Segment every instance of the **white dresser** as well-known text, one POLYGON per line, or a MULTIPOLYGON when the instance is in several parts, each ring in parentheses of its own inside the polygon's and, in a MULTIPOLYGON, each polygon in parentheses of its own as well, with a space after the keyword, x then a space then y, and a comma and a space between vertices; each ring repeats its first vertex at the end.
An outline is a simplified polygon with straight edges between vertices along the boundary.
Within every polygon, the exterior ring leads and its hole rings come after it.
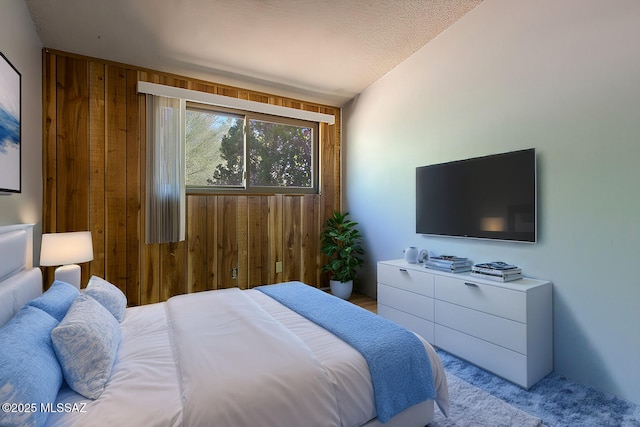
POLYGON ((526 278, 512 282, 503 283, 474 277, 467 273, 456 274, 427 269, 421 264, 409 264, 402 260, 378 262, 378 314, 396 322, 421 335, 432 344, 496 374, 527 389, 553 370, 552 283, 526 278))

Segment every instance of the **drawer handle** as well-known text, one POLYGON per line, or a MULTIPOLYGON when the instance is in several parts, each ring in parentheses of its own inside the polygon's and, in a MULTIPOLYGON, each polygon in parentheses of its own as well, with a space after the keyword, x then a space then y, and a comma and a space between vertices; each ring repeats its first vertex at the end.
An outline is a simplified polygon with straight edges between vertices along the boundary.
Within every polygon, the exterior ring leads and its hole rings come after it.
POLYGON ((471 287, 478 287, 478 285, 474 283, 466 282, 464 282, 465 285, 471 287))
POLYGON ((403 272, 407 272, 407 270, 403 268, 399 268, 399 271, 403 272))

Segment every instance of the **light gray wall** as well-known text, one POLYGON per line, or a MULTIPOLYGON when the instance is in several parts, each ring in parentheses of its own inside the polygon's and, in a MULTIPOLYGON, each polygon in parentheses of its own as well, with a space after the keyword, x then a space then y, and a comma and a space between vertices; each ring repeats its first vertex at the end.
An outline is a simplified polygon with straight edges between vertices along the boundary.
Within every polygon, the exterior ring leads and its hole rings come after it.
POLYGON ((438 254, 465 256, 476 262, 500 260, 520 265, 526 274, 554 282, 554 368, 560 374, 640 404, 640 281, 638 273, 640 240, 640 5, 637 0, 517 0, 487 0, 371 87, 343 110, 345 207, 360 224, 367 241, 368 263, 358 287, 370 295, 375 294, 375 261, 402 258, 402 249, 412 244, 438 254), (537 148, 539 185, 539 243, 522 244, 421 236, 415 233, 415 167, 423 165, 532 147, 537 148))
POLYGON ((35 223, 34 238, 34 254, 37 263, 40 244, 42 209, 42 67, 42 45, 38 36, 26 5, 23 0, 0 0, 0 50, 21 74, 22 78, 22 138, 21 142, 22 156, 22 192, 18 194, 0 195, 0 225, 19 223, 35 223))

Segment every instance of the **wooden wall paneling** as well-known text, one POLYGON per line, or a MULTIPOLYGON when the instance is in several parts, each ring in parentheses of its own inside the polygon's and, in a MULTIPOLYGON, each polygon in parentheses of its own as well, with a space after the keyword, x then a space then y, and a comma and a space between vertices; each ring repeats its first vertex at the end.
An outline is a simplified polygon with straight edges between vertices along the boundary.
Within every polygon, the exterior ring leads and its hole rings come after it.
POLYGON ((269 198, 273 196, 249 196, 248 199, 248 272, 248 287, 251 288, 268 283, 268 269, 275 269, 275 262, 273 266, 269 265, 268 247, 269 243, 269 198))
POLYGON ((303 103, 302 103, 299 101, 291 99, 284 99, 283 102, 283 106, 290 108, 298 109, 302 109, 303 103))
POLYGON ((320 166, 321 170, 320 187, 320 193, 323 197, 323 210, 321 214, 324 218, 328 218, 336 210, 340 210, 340 191, 339 187, 340 183, 339 179, 340 175, 340 154, 335 142, 335 136, 336 126, 320 123, 320 166))
POLYGON ((248 91, 244 89, 241 89, 237 91, 237 93, 236 97, 240 99, 248 100, 249 98, 249 93, 248 91))
POLYGON ((224 96, 227 96, 235 98, 240 98, 239 92, 240 91, 234 88, 224 87, 218 87, 217 92, 217 94, 224 96))
POLYGON ((127 254, 126 265, 127 271, 126 294, 131 305, 140 305, 140 249, 142 233, 140 212, 141 206, 141 189, 144 185, 140 172, 141 162, 145 159, 140 157, 141 147, 138 103, 140 99, 137 93, 137 84, 138 76, 136 71, 127 69, 126 74, 126 240, 127 254))
POLYGON ((248 93, 247 98, 248 100, 256 102, 268 103, 269 101, 269 96, 265 95, 266 94, 252 93, 248 93))
POLYGON ((232 287, 250 287, 259 284, 298 279, 321 287, 326 278, 319 273, 319 233, 325 218, 340 207, 340 109, 173 75, 46 49, 43 54, 43 174, 44 180, 43 211, 43 232, 91 229, 96 247, 95 260, 87 270, 99 275, 102 267, 105 277, 125 289, 131 305, 161 301, 175 294, 199 290, 232 287), (320 124, 320 195, 191 195, 188 236, 186 242, 169 245, 144 245, 146 107, 143 95, 137 95, 137 79, 224 95, 336 115, 336 125, 320 124), (283 273, 275 273, 275 262, 283 262, 283 273), (231 279, 232 268, 237 268, 238 278, 231 279))
POLYGON ((187 80, 184 78, 180 78, 175 76, 165 75, 161 74, 159 77, 159 83, 165 85, 181 88, 186 89, 187 87, 187 80))
MULTIPOLYGON (((56 192, 57 196, 56 231, 60 232, 73 231, 83 231, 89 229, 89 165, 88 104, 88 61, 77 61, 69 59, 56 62, 57 90, 57 111, 66 119, 58 122, 57 127, 56 161, 58 171, 64 170, 64 173, 57 173, 56 192)), ((88 279, 88 264, 82 264, 81 284, 85 284, 88 279)))
POLYGON ((321 268, 323 264, 323 260, 321 250, 321 245, 320 236, 324 220, 322 213, 323 198, 319 195, 315 195, 314 200, 314 237, 315 249, 312 255, 313 256, 315 268, 314 275, 316 287, 324 287, 328 286, 328 280, 325 284, 322 279, 324 277, 321 268))
POLYGON ((90 171, 89 178, 89 229, 92 235, 94 258, 90 265, 90 274, 100 277, 105 277, 105 163, 105 65, 92 60, 89 64, 89 164, 90 171))
POLYGON ((187 246, 185 241, 169 243, 159 244, 160 258, 159 256, 160 274, 160 298, 163 302, 173 296, 183 294, 187 292, 187 276, 186 272, 187 260, 187 246))
POLYGON ((283 262, 284 262, 283 281, 300 280, 301 266, 301 219, 300 215, 301 201, 301 196, 287 196, 283 197, 283 241, 284 245, 283 262))
POLYGON ((218 254, 219 250, 218 241, 218 229, 217 225, 218 221, 218 197, 214 195, 204 197, 206 200, 207 213, 206 218, 207 222, 206 226, 207 254, 207 270, 208 276, 206 284, 206 290, 213 290, 218 288, 218 254))
POLYGON ((341 122, 340 114, 337 114, 335 118, 335 125, 327 125, 329 136, 329 143, 333 148, 335 165, 333 169, 333 185, 335 189, 333 204, 334 210, 341 210, 342 193, 341 190, 341 179, 342 169, 341 156, 342 150, 340 142, 341 122))
POLYGON ((313 276, 315 286, 319 288, 328 286, 329 282, 323 282, 323 278, 325 277, 321 271, 323 262, 322 255, 320 251, 321 242, 320 241, 320 234, 324 220, 322 216, 322 205, 324 198, 318 194, 315 194, 313 198, 313 210, 314 214, 313 223, 313 230, 312 234, 314 247, 313 251, 311 255, 313 259, 313 271, 311 272, 313 276))
POLYGON ((207 242, 208 244, 207 228, 208 220, 207 197, 205 197, 191 195, 187 197, 187 219, 186 223, 187 229, 187 233, 186 240, 188 248, 187 257, 187 292, 194 292, 203 291, 208 288, 209 275, 207 242))
POLYGON ((57 217, 56 232, 88 230, 88 218, 88 126, 87 67, 86 61, 75 61, 68 58, 57 61, 57 110, 65 119, 58 122, 57 131, 56 157, 58 170, 63 169, 64 173, 57 174, 57 217))
POLYGON ((105 279, 117 286, 126 294, 127 290, 127 233, 127 152, 126 148, 127 140, 127 97, 126 70, 115 66, 107 65, 106 70, 106 139, 105 162, 105 220, 106 224, 105 239, 106 248, 105 253, 105 279))
POLYGON ((153 73, 147 70, 141 70, 143 71, 139 71, 139 80, 144 81, 152 83, 159 83, 159 77, 158 73, 153 73))
POLYGON ((267 283, 272 284, 282 282, 284 276, 283 271, 277 273, 275 268, 276 262, 282 262, 284 271, 283 240, 283 194, 277 194, 268 198, 268 240, 267 283))
POLYGON ((209 92, 209 85, 206 84, 202 82, 188 81, 187 82, 187 89, 202 92, 209 92))
POLYGON ((232 277, 232 269, 238 268, 237 213, 238 198, 234 196, 219 196, 217 207, 217 246, 218 251, 217 256, 217 289, 225 288, 238 287, 238 279, 232 277))
POLYGON ((269 200, 275 196, 263 196, 260 198, 261 224, 260 246, 261 250, 261 267, 259 285, 274 283, 269 281, 269 271, 271 270, 275 271, 275 262, 271 262, 269 256, 270 235, 269 220, 270 211, 269 208, 269 200))
POLYGON ((236 222, 237 226, 237 248, 238 248, 236 261, 237 269, 237 286, 241 289, 248 289, 248 217, 247 196, 241 195, 236 197, 237 203, 237 213, 238 217, 236 222))
MULTIPOLYGON (((43 232, 51 232, 56 231, 57 221, 57 124, 57 66, 57 57, 43 50, 43 163, 43 223, 42 228, 43 232)), ((46 289, 53 282, 53 267, 42 267, 44 285, 46 289)))
POLYGON ((324 276, 321 270, 324 260, 321 251, 321 246, 320 235, 324 220, 321 207, 322 207, 323 199, 319 194, 314 198, 315 214, 314 223, 315 231, 315 242, 316 246, 313 255, 315 266, 314 274, 316 287, 324 287, 328 286, 328 280, 326 283, 322 280, 324 276))
MULTIPOLYGON (((320 233, 324 226, 324 222, 332 215, 334 211, 341 211, 340 186, 340 157, 339 148, 336 142, 336 133, 339 128, 338 122, 339 117, 336 117, 336 125, 329 125, 325 123, 320 123, 320 146, 321 153, 320 157, 321 167, 320 192, 322 197, 319 204, 318 211, 318 229, 320 233)), ((321 287, 329 286, 329 274, 318 271, 318 278, 321 287)), ((317 255, 319 270, 327 262, 328 257, 320 252, 319 248, 317 255)))
POLYGON ((56 222, 57 192, 57 103, 57 67, 56 56, 43 51, 43 163, 43 229, 50 231, 55 231, 56 222))
POLYGON ((315 287, 320 287, 316 279, 316 271, 318 267, 316 260, 316 252, 318 248, 317 242, 319 233, 316 227, 316 214, 314 211, 316 204, 316 195, 308 195, 301 196, 300 205, 300 256, 299 260, 301 268, 299 278, 297 279, 315 287))
POLYGON ((140 295, 140 304, 148 304, 160 302, 162 301, 160 293, 160 250, 158 244, 146 244, 142 243, 140 262, 141 266, 140 277, 141 290, 140 295))
POLYGON ((316 263, 318 267, 316 273, 316 281, 319 287, 328 287, 330 278, 328 273, 322 271, 322 268, 329 258, 321 252, 321 242, 320 235, 322 232, 326 218, 323 214, 327 199, 322 197, 318 197, 317 202, 316 229, 318 230, 317 241, 316 263))
POLYGON ((272 95, 268 97, 266 102, 267 104, 276 105, 282 106, 281 98, 272 95))
POLYGON ((260 219, 260 196, 248 196, 247 201, 247 235, 248 239, 247 252, 247 287, 252 288, 259 284, 261 280, 261 271, 263 267, 262 262, 262 250, 260 237, 262 233, 262 223, 260 219))
MULTIPOLYGON (((75 148, 72 155, 77 163, 73 166, 67 165, 74 169, 78 174, 74 176, 77 181, 76 187, 72 190, 75 194, 71 196, 81 208, 77 210, 77 215, 68 225, 67 231, 81 231, 90 230, 90 169, 89 165, 90 153, 89 118, 89 62, 85 61, 76 61, 73 72, 77 76, 82 76, 77 80, 78 94, 78 111, 77 133, 75 136, 75 148)), ((81 266, 81 286, 85 286, 90 276, 90 263, 83 263, 81 266)))

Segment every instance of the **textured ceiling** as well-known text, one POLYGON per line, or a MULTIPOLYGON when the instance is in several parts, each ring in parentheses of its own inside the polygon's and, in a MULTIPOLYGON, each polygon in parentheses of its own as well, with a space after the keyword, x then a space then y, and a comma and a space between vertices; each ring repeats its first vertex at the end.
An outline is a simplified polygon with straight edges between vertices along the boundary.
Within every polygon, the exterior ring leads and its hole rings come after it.
POLYGON ((25 0, 30 11, 42 42, 45 47, 232 85, 240 85, 253 89, 339 106, 361 92, 476 6, 482 0, 25 0))

